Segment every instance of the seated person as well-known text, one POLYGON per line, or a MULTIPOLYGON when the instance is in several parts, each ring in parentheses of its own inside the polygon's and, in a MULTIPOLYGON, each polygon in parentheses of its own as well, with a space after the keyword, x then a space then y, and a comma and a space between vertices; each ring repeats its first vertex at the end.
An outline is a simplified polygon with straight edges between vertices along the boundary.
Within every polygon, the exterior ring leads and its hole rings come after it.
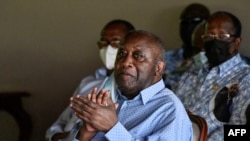
POLYGON ((202 4, 197 3, 193 3, 189 5, 182 11, 182 12, 180 16, 180 25, 179 23, 180 29, 180 35, 182 42, 182 46, 178 48, 173 49, 166 52, 165 57, 167 67, 165 68, 164 75, 163 75, 165 80, 164 80, 167 87, 173 90, 176 86, 181 76, 187 69, 190 66, 191 62, 191 58, 193 55, 193 51, 191 43, 191 40, 192 34, 194 30, 198 24, 204 21, 210 16, 210 12, 208 8, 202 4))
MULTIPOLYGON (((113 103, 111 99, 103 100, 107 102, 101 103, 90 101, 88 97, 80 96, 71 97, 71 103, 70 107, 75 111, 77 116, 85 123, 75 132, 70 132, 77 136, 71 136, 76 139, 68 139, 71 140, 79 140, 83 141, 88 140, 98 141, 103 140, 125 140, 123 141, 139 140, 186 141, 192 141, 193 132, 192 131, 192 124, 182 104, 173 92, 165 87, 162 77, 165 65, 164 56, 164 46, 161 40, 156 36, 148 32, 140 30, 136 30, 128 33, 125 38, 123 46, 119 49, 116 60, 114 71, 114 76, 117 87, 116 91, 117 99, 117 103, 113 103)), ((101 94, 104 90, 97 95, 97 99, 102 99, 103 95, 101 94)))
POLYGON ((205 24, 205 32, 202 37, 204 44, 205 54, 208 60, 208 62, 204 64, 200 70, 196 72, 185 72, 182 77, 175 92, 183 103, 186 109, 187 109, 193 113, 202 117, 208 122, 208 141, 220 141, 224 140, 224 129, 223 125, 227 124, 234 125, 243 125, 249 123, 250 101, 250 66, 245 63, 241 58, 239 53, 239 49, 241 41, 241 23, 237 17, 228 12, 223 11, 219 11, 212 14, 205 24))
MULTIPOLYGON (((203 41, 201 37, 204 33, 205 24, 205 20, 198 25, 196 27, 192 35, 192 42, 191 42, 193 53, 190 59, 189 58, 189 63, 186 65, 185 70, 181 70, 179 71, 184 71, 183 74, 185 71, 194 72, 195 72, 199 70, 202 66, 204 64, 207 62, 207 57, 205 55, 204 49, 204 45, 203 41)), ((172 90, 175 91, 175 90, 178 85, 178 83, 177 82, 176 87, 173 87, 172 90)), ((170 80, 172 77, 176 77, 174 75, 170 75, 169 78, 170 80)), ((176 69, 177 72, 178 68, 178 66, 176 69)), ((180 69, 184 67, 179 68, 180 69)))
MULTIPOLYGON (((105 68, 101 68, 97 70, 95 76, 89 76, 85 78, 83 78, 80 84, 75 91, 73 95, 80 94, 84 94, 88 93, 95 87, 101 85, 104 80, 108 76, 113 72, 113 69, 116 55, 119 47, 125 36, 129 31, 134 30, 134 26, 130 23, 128 21, 117 19, 111 21, 106 24, 101 32, 100 42, 99 40, 98 42, 98 46, 100 50, 100 56, 105 66, 105 68)), ((68 136, 69 131, 73 128, 78 119, 73 113, 73 109, 72 111, 68 106, 54 123, 47 129, 46 134, 46 140, 53 141, 57 141, 64 138, 68 136)))

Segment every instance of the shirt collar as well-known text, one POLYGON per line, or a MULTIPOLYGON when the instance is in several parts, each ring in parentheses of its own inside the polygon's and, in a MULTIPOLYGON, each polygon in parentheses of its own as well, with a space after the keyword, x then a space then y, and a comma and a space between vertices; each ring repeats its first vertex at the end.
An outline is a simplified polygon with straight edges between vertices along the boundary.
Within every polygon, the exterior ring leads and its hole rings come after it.
MULTIPOLYGON (((242 60, 239 54, 239 53, 237 54, 228 60, 221 64, 211 69, 213 70, 210 71, 215 71, 221 76, 225 74, 229 71, 234 67, 235 67, 235 65, 239 64, 242 60)), ((208 71, 208 66, 209 66, 206 62, 206 64, 203 69, 203 71, 208 71)))
POLYGON ((165 88, 165 86, 163 81, 161 78, 161 80, 145 89, 141 91, 139 95, 140 95, 142 100, 143 104, 145 104, 155 95, 160 91, 165 88))
POLYGON ((239 64, 241 62, 241 58, 239 54, 238 52, 238 54, 228 60, 220 65, 219 66, 219 70, 221 75, 223 74, 227 74, 225 73, 229 71, 234 67, 235 67, 235 65, 239 64))
POLYGON ((104 67, 100 67, 102 68, 98 68, 95 72, 95 76, 97 79, 102 78, 107 76, 107 69, 104 67))

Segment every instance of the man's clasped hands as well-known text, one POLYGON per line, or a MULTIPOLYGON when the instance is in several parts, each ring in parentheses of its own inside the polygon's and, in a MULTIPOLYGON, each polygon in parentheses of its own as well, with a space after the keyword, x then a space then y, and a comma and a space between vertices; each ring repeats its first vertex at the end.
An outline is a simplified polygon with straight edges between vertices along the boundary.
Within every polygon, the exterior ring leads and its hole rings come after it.
POLYGON ((116 124, 118 120, 116 114, 116 110, 118 106, 118 104, 113 102, 110 98, 110 92, 111 91, 102 89, 99 93, 96 88, 94 88, 91 93, 86 96, 78 95, 73 97, 72 96, 70 100, 71 102, 70 107, 74 110, 77 117, 81 119, 84 123, 84 126, 81 128, 82 132, 87 132, 91 134, 95 134, 99 131, 106 132, 110 129, 116 124))

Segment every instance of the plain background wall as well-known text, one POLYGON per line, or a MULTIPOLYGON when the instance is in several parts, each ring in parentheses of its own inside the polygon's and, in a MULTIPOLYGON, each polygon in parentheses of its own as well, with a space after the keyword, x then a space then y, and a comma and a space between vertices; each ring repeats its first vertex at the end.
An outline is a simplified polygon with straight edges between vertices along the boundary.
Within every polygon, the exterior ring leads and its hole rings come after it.
MULTIPOLYGON (((205 4, 212 12, 219 10, 224 10, 229 11, 238 16, 242 23, 243 27, 243 41, 240 52, 250 57, 248 45, 250 44, 249 36, 250 30, 250 24, 249 9, 250 0, 239 0, 235 1, 221 0, 157 0, 93 0, 0 0, 0 91, 13 91, 20 90, 29 92, 32 96, 28 98, 23 98, 24 108, 29 112, 32 117, 34 128, 32 136, 32 141, 44 141, 45 131, 56 119, 65 107, 68 106, 70 97, 82 78, 90 74, 101 65, 98 49, 96 43, 99 38, 100 31, 104 25, 109 21, 116 18, 125 19, 134 24, 137 29, 142 29, 150 31, 162 38, 166 45, 166 50, 181 46, 178 28, 179 16, 184 7, 192 2, 197 2, 205 4)), ((1 126, 9 126, 8 122, 6 124, 1 126)), ((5 120, 1 116, 0 120, 5 120)))

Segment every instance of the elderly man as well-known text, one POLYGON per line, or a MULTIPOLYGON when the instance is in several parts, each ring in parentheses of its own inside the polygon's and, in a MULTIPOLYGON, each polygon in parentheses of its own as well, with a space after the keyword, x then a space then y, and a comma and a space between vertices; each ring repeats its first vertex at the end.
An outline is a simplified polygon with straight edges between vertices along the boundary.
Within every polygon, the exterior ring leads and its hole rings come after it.
MULTIPOLYGON (((129 22, 125 20, 119 19, 115 19, 110 21, 103 27, 103 28, 100 35, 100 40, 97 42, 98 44, 100 55, 101 60, 102 60, 105 67, 100 68, 96 71, 95 75, 91 75, 82 79, 81 83, 79 85, 76 89, 73 95, 81 94, 85 94, 89 93, 92 89, 93 88, 98 86, 101 85, 104 80, 107 79, 106 77, 111 75, 112 71, 113 73, 115 59, 118 49, 123 41, 126 34, 130 31, 135 29, 133 25, 129 22)), ((47 129, 46 134, 46 140, 51 141, 58 141, 67 137, 69 133, 69 132, 77 122, 78 118, 74 115, 73 110, 68 107, 67 107, 53 124, 47 129)), ((111 89, 112 85, 110 85, 105 88, 111 89)))
POLYGON ((211 16, 207 21, 205 25, 205 32, 202 36, 204 44, 205 54, 208 60, 198 72, 187 72, 183 75, 175 92, 184 104, 185 108, 190 110, 192 112, 205 118, 208 124, 208 141, 219 141, 224 140, 224 136, 223 125, 227 124, 234 125, 240 125, 249 124, 250 120, 250 67, 242 60, 238 51, 241 43, 241 24, 238 18, 232 14, 224 11, 220 11, 211 15, 211 16))
MULTIPOLYGON (((78 117, 82 119, 85 124, 79 128, 77 135, 75 140, 79 140, 83 141, 88 140, 102 140, 119 141, 123 140, 127 141, 132 140, 147 140, 154 141, 158 140, 179 141, 192 141, 192 124, 182 104, 172 91, 166 88, 162 79, 162 75, 165 67, 164 54, 164 48, 163 44, 159 38, 151 33, 145 31, 137 30, 128 33, 125 38, 124 45, 120 47, 117 56, 114 71, 114 75, 117 86, 116 92, 117 98, 117 103, 113 103, 110 99, 102 104, 98 102, 93 102, 87 97, 80 96, 71 98, 71 106, 75 111, 78 117)), ((103 98, 103 94, 98 94, 97 99, 103 98)), ((99 93, 106 93, 102 91, 99 93)))

